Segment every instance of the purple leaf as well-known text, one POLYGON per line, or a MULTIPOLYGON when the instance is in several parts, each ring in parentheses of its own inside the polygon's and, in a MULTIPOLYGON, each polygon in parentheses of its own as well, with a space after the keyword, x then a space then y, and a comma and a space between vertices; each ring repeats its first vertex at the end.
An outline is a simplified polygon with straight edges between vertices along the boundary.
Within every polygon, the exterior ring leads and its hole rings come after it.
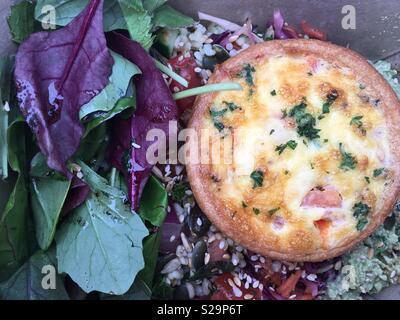
POLYGON ((136 42, 120 34, 115 32, 107 34, 107 38, 110 48, 135 64, 139 67, 142 73, 135 78, 137 101, 136 113, 131 118, 130 136, 126 135, 125 130, 116 130, 118 135, 115 139, 120 142, 119 147, 130 148, 129 173, 128 182, 131 205, 135 211, 138 207, 141 194, 151 172, 153 165, 148 162, 146 158, 146 152, 149 146, 155 142, 150 141, 146 141, 146 136, 149 130, 154 129, 162 129, 168 137, 168 129, 169 121, 176 121, 178 117, 178 111, 176 105, 160 71, 156 67, 150 55, 136 42), (130 147, 133 141, 135 147, 130 147))
POLYGON ((41 32, 31 35, 19 48, 16 58, 15 78, 17 89, 17 94, 21 110, 28 124, 37 137, 38 144, 42 152, 46 157, 48 166, 63 173, 71 179, 72 175, 67 169, 66 162, 77 150, 83 131, 83 127, 79 120, 79 108, 89 101, 106 86, 112 70, 113 60, 107 48, 103 30, 103 0, 91 0, 86 9, 65 27, 54 32, 41 32))
POLYGON ((78 177, 73 177, 72 180, 71 186, 64 204, 62 211, 62 216, 66 216, 69 212, 78 207, 84 202, 89 194, 90 190, 89 186, 83 181, 77 178, 78 177))

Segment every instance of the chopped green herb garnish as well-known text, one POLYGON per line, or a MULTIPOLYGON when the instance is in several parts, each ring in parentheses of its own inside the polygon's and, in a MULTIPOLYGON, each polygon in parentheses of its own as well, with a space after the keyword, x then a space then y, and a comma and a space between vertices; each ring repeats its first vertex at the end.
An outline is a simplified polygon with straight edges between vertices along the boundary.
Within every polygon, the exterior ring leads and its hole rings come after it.
POLYGON ((308 77, 309 76, 313 76, 313 74, 310 70, 309 72, 307 72, 308 77))
POLYGON ((324 103, 322 108, 322 112, 325 114, 330 112, 330 108, 333 103, 334 103, 338 96, 338 92, 335 90, 331 90, 327 96, 327 99, 324 103))
POLYGON ((225 107, 225 109, 219 110, 210 109, 210 115, 211 117, 215 128, 217 128, 219 132, 221 132, 223 131, 225 127, 223 123, 221 122, 219 118, 223 116, 228 111, 225 107))
POLYGON ((367 133, 366 132, 365 128, 363 126, 363 122, 360 120, 364 117, 362 116, 355 116, 351 119, 350 124, 350 125, 354 125, 355 126, 359 129, 360 129, 363 134, 367 133))
POLYGON ((210 116, 214 118, 216 117, 220 117, 224 116, 227 111, 227 109, 218 110, 210 109, 210 116))
POLYGON ((177 202, 182 202, 183 200, 186 196, 186 191, 190 189, 190 187, 189 183, 185 182, 182 182, 175 184, 172 189, 171 194, 172 199, 177 202))
POLYGON ((215 129, 216 127, 220 133, 221 132, 224 130, 225 126, 223 123, 219 122, 214 122, 215 129))
POLYGON ((276 96, 276 90, 273 90, 270 92, 271 96, 276 96))
POLYGON ((319 115, 317 119, 320 120, 324 119, 326 117, 323 115, 319 115))
POLYGON ((272 135, 275 131, 273 128, 270 132, 270 135, 272 135))
POLYGON ((243 200, 242 202, 242 206, 243 208, 247 208, 248 206, 243 200))
POLYGON ((285 175, 289 174, 289 172, 290 171, 286 170, 284 172, 285 175))
POLYGON ((319 134, 318 133, 320 130, 313 127, 316 125, 316 118, 311 114, 306 112, 307 105, 304 101, 297 105, 291 109, 288 115, 296 120, 297 127, 297 131, 300 136, 304 136, 311 140, 319 138, 319 134))
POLYGON ((367 183, 370 184, 370 178, 367 176, 364 177, 367 183))
POLYGON ((311 161, 310 163, 310 166, 312 170, 314 169, 314 165, 311 161))
POLYGON ((280 210, 279 206, 278 208, 275 208, 268 211, 268 214, 271 216, 276 213, 276 212, 280 210))
POLYGON ((360 83, 359 85, 359 89, 362 90, 363 90, 367 87, 365 85, 360 83))
POLYGON ((326 143, 330 141, 328 139, 324 139, 323 142, 326 143))
POLYGON ((226 105, 229 110, 229 111, 233 111, 237 109, 240 109, 240 107, 234 103, 232 102, 228 102, 224 101, 223 103, 226 105))
POLYGON ((285 109, 281 110, 282 114, 282 119, 286 118, 287 116, 287 111, 288 110, 285 109))
POLYGON ((251 173, 250 177, 253 181, 253 189, 259 187, 261 187, 263 185, 264 173, 260 170, 256 170, 251 173))
POLYGON ((291 140, 284 144, 278 145, 275 149, 279 154, 279 155, 283 153, 284 150, 288 147, 292 149, 292 150, 296 149, 297 145, 298 145, 296 141, 292 140, 291 140))
POLYGON ((368 214, 370 210, 370 208, 368 205, 361 202, 357 202, 353 207, 353 215, 357 220, 357 225, 356 227, 358 231, 360 231, 364 229, 364 228, 368 223, 368 214))
POLYGON ((260 209, 256 208, 253 208, 253 210, 254 214, 259 215, 260 213, 260 209))
POLYGON ((342 143, 339 144, 339 149, 341 153, 342 157, 342 160, 340 165, 339 168, 344 170, 347 171, 351 169, 355 169, 357 162, 356 158, 350 153, 344 151, 344 149, 342 143))
POLYGON ((373 177, 375 177, 375 178, 381 175, 382 175, 383 171, 384 173, 385 168, 378 168, 380 169, 375 169, 373 172, 373 177))
POLYGON ((250 86, 254 86, 254 84, 253 73, 257 70, 255 70, 254 66, 250 65, 251 64, 247 64, 243 67, 242 71, 237 74, 237 76, 245 79, 246 83, 250 86))

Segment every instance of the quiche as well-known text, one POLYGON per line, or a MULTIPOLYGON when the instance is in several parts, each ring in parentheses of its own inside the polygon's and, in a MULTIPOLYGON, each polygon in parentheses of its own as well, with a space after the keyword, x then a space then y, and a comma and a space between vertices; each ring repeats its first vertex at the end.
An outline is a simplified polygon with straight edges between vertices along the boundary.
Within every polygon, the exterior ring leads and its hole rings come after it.
POLYGON ((290 261, 320 261, 342 254, 367 237, 380 225, 391 211, 399 192, 400 132, 400 105, 397 97, 387 82, 362 56, 348 49, 316 40, 296 40, 270 41, 255 45, 220 65, 210 78, 209 83, 238 82, 244 90, 203 94, 197 98, 189 126, 196 134, 189 137, 186 163, 189 180, 195 197, 202 210, 221 231, 248 249, 275 259, 290 261))

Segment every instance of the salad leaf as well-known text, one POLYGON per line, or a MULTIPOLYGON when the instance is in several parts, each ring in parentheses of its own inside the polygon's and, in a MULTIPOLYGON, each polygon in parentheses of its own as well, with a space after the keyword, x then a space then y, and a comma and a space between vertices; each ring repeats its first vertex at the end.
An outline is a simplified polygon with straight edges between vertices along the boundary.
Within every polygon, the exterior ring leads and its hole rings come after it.
POLYGON ((42 153, 38 153, 31 161, 31 169, 30 173, 31 179, 30 183, 31 193, 31 202, 36 228, 36 238, 42 250, 47 250, 50 246, 53 240, 55 234, 56 228, 62 209, 70 188, 71 181, 60 175, 56 174, 47 167, 45 158, 42 153))
POLYGON ((130 124, 118 119, 116 126, 119 130, 115 130, 113 134, 110 153, 112 157, 111 161, 113 165, 122 171, 124 169, 122 155, 127 152, 130 152, 130 169, 127 175, 130 201, 133 209, 138 209, 141 195, 151 172, 153 165, 148 162, 146 156, 146 152, 152 142, 146 140, 146 135, 150 129, 159 129, 164 131, 168 136, 168 127, 170 121, 176 121, 178 117, 178 111, 175 103, 161 73, 154 64, 153 60, 143 48, 136 42, 124 36, 114 32, 107 36, 108 43, 112 49, 137 65, 143 73, 135 78, 137 102, 136 112, 131 119, 130 124), (132 147, 132 141, 141 148, 136 148, 132 147), (127 134, 130 138, 128 141, 127 134))
POLYGON ((109 120, 115 116, 130 108, 135 108, 136 104, 136 99, 133 97, 123 97, 117 101, 114 107, 110 110, 108 112, 102 113, 98 115, 87 124, 86 129, 84 136, 85 137, 95 128, 99 126, 101 124, 109 120))
POLYGON ((86 129, 85 135, 81 141, 80 145, 78 150, 74 156, 74 158, 79 159, 85 162, 90 162, 100 153, 105 149, 107 138, 108 140, 108 131, 106 125, 100 125, 89 129, 91 130, 86 129))
POLYGON ((12 72, 14 64, 14 58, 10 56, 5 56, 7 57, 0 58, 0 175, 5 180, 8 176, 8 152, 7 133, 8 127, 10 120, 10 106, 11 94, 12 72))
POLYGON ((162 233, 159 231, 152 234, 145 238, 143 246, 143 254, 145 261, 145 265, 144 269, 140 271, 138 275, 138 279, 141 279, 147 286, 152 287, 155 272, 156 268, 159 251, 162 233))
POLYGON ((78 161, 83 173, 85 182, 89 185, 92 191, 84 204, 76 209, 68 216, 56 235, 57 249, 57 256, 59 263, 59 272, 66 272, 86 293, 95 290, 106 293, 120 295, 126 293, 134 282, 136 275, 144 266, 142 239, 148 235, 147 229, 138 215, 132 213, 125 201, 126 195, 120 190, 112 186, 105 179, 98 175, 82 162, 78 161))
POLYGON ((79 113, 80 119, 82 119, 91 113, 96 112, 108 112, 112 110, 119 99, 125 96, 132 77, 137 74, 140 74, 140 70, 133 64, 119 55, 113 52, 110 52, 114 60, 114 64, 112 69, 112 73, 109 79, 109 84, 96 96, 86 104, 82 106, 79 113))
POLYGON ((142 218, 150 222, 155 226, 161 227, 165 219, 166 215, 166 211, 168 203, 167 197, 167 193, 163 185, 155 178, 151 176, 148 181, 144 189, 139 208, 138 212, 142 218))
POLYGON ((15 76, 17 89, 17 95, 21 110, 28 124, 36 135, 38 144, 42 152, 46 156, 48 166, 63 173, 71 179, 71 173, 67 170, 65 162, 74 154, 79 145, 80 138, 83 133, 83 127, 79 120, 79 108, 90 100, 107 85, 112 68, 113 60, 107 48, 102 27, 102 12, 103 0, 92 0, 84 11, 75 18, 70 24, 63 28, 52 32, 40 32, 34 34, 20 46, 16 58, 15 76))
POLYGON ((12 170, 18 174, 13 190, 10 195, 3 213, 0 216, 0 281, 8 278, 24 261, 29 255, 29 250, 27 237, 29 220, 28 213, 28 191, 26 187, 25 172, 25 134, 26 126, 22 119, 16 119, 10 126, 8 130, 8 145, 9 149, 8 156, 9 164, 12 170))
POLYGON ((154 16, 153 21, 154 27, 161 27, 176 28, 187 27, 192 25, 196 22, 192 18, 185 15, 176 10, 169 5, 165 4, 159 8, 154 12, 154 16))
POLYGON ((152 13, 158 8, 167 2, 169 0, 145 0, 143 3, 144 8, 150 13, 152 13))
POLYGON ((39 22, 34 19, 34 15, 35 5, 32 3, 27 1, 23 1, 15 5, 11 6, 11 13, 7 20, 12 38, 16 43, 22 43, 26 39, 33 33, 41 30, 41 26, 39 22))
MULTIPOLYGON (((65 26, 71 22, 88 4, 90 0, 37 0, 35 10, 35 19, 41 22, 45 19, 48 12, 45 10, 47 5, 54 6, 56 15, 55 19, 55 23, 60 26, 65 26)), ((118 2, 114 0, 105 0, 103 12, 104 18, 104 31, 110 31, 118 29, 126 29, 126 24, 118 2)))
POLYGON ((7 300, 68 300, 69 298, 63 283, 63 279, 60 275, 56 275, 55 289, 44 289, 42 285, 46 273, 41 272, 48 270, 43 268, 47 266, 55 266, 55 260, 52 251, 46 252, 38 251, 27 260, 10 279, 5 282, 0 284, 0 298, 7 300))
POLYGON ((124 16, 129 34, 132 39, 140 43, 146 50, 150 48, 153 41, 153 37, 151 32, 152 28, 152 18, 150 14, 146 11, 143 5, 141 0, 118 0, 119 3, 124 16))
POLYGON ((150 288, 146 285, 146 283, 139 278, 137 278, 132 286, 129 290, 128 292, 121 296, 111 295, 104 295, 100 298, 103 300, 150 300, 151 296, 152 293, 150 288))

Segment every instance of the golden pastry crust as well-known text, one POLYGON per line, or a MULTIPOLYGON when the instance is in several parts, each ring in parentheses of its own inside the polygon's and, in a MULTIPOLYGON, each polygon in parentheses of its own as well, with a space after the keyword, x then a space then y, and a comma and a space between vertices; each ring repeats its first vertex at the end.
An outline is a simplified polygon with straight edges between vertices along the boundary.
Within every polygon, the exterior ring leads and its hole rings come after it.
MULTIPOLYGON (((232 81, 237 81, 237 76, 244 64, 259 65, 267 64, 269 60, 278 57, 320 60, 342 71, 347 70, 355 75, 357 82, 365 86, 369 97, 373 97, 382 115, 386 132, 388 151, 386 168, 390 174, 381 186, 376 182, 378 190, 382 190, 381 194, 375 194, 367 187, 356 191, 366 204, 372 198, 368 224, 358 233, 353 228, 343 228, 334 235, 338 240, 334 245, 325 246, 316 228, 312 228, 300 219, 294 218, 289 209, 285 207, 285 222, 292 228, 283 235, 267 231, 263 223, 271 224, 270 217, 252 217, 250 210, 241 209, 238 205, 224 200, 213 178, 214 170, 212 164, 187 164, 188 177, 195 197, 201 209, 222 232, 248 249, 275 259, 290 261, 320 261, 343 254, 372 233, 384 220, 391 211, 396 200, 400 189, 400 132, 399 128, 400 118, 400 104, 395 93, 382 76, 360 55, 348 49, 325 42, 314 40, 295 40, 269 41, 253 46, 219 66, 210 78, 208 83, 218 83, 232 81)), ((210 93, 199 96, 196 100, 193 113, 188 127, 194 129, 200 136, 208 121, 210 110, 221 93, 210 93)), ((289 103, 295 105, 301 95, 308 90, 306 83, 299 85, 294 89, 289 85, 289 89, 282 85, 277 92, 289 103)), ((326 158, 320 156, 316 161, 319 168, 324 168, 330 160, 339 157, 338 151, 333 150, 326 158)), ((369 158, 359 156, 357 170, 366 170, 369 158)), ((194 140, 189 140, 189 149, 201 148, 194 140)), ((262 195, 263 189, 250 190, 251 194, 262 195)), ((346 96, 346 88, 339 88, 339 97, 346 96)), ((319 90, 324 93, 330 90, 322 84, 319 90)), ((350 128, 362 138, 362 132, 356 128, 350 128)), ((339 101, 336 103, 346 109, 346 101, 339 101)), ((361 104, 371 102, 364 101, 360 93, 361 104)), ((351 114, 351 109, 339 112, 351 114)), ((265 163, 265 172, 269 171, 268 163, 265 163)), ((282 174, 277 179, 283 181, 282 174)), ((289 123, 289 128, 294 125, 289 123)), ((299 146, 297 152, 301 152, 299 146)))

